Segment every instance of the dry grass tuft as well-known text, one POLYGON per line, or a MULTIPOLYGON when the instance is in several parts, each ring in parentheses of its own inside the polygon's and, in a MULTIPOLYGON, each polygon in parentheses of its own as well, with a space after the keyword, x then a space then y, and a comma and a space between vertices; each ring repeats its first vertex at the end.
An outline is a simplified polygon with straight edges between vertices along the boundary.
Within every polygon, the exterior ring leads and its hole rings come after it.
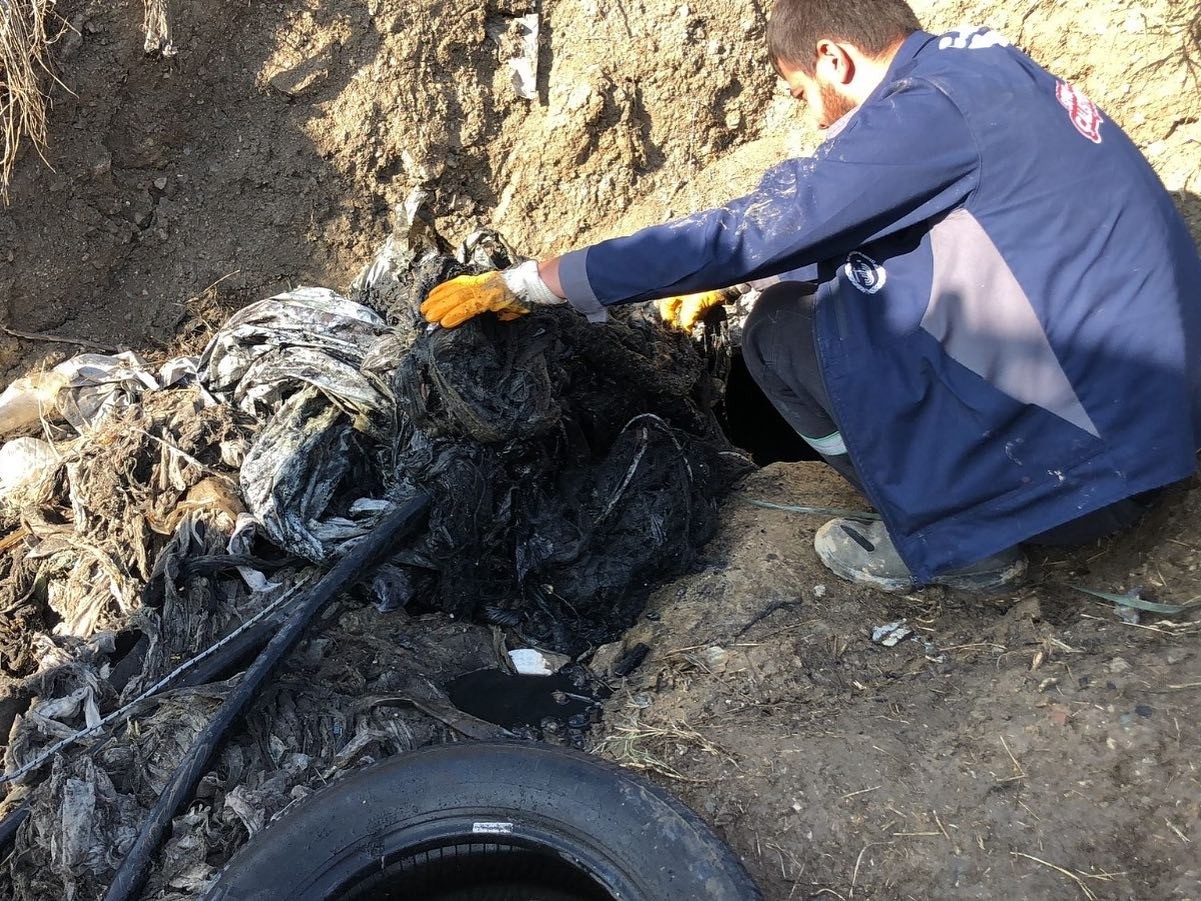
POLYGON ((716 756, 732 767, 737 767, 737 762, 733 756, 686 723, 679 721, 673 721, 652 725, 641 722, 637 713, 632 713, 616 723, 609 734, 594 747, 593 751, 627 768, 652 772, 674 780, 696 783, 707 783, 715 780, 693 778, 685 775, 669 762, 673 758, 678 758, 690 752, 716 756))
POLYGON ((172 40, 172 15, 169 0, 145 0, 143 25, 145 32, 144 50, 148 54, 158 53, 165 57, 173 56, 177 52, 172 40))
POLYGON ((0 128, 2 135, 0 142, 0 199, 7 204, 9 182, 17 157, 24 142, 29 141, 44 161, 47 133, 46 117, 48 100, 45 88, 47 81, 53 79, 48 48, 58 34, 48 26, 54 18, 54 0, 0 0, 0 128))

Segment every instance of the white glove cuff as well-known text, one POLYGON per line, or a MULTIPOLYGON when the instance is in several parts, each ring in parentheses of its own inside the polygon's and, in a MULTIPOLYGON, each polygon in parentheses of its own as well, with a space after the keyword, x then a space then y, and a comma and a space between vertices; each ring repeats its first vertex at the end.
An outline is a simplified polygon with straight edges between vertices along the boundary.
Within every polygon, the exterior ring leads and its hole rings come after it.
POLYGON ((539 274, 537 261, 529 260, 514 267, 504 270, 501 274, 504 281, 511 291, 529 304, 546 306, 564 304, 566 300, 557 296, 544 282, 539 274))

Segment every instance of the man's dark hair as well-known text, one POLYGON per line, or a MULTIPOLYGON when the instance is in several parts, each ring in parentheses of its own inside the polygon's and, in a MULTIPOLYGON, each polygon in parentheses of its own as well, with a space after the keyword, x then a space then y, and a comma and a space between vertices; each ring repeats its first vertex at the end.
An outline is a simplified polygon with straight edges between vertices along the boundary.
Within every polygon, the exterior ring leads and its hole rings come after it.
POLYGON ((811 76, 816 69, 816 44, 823 39, 850 44, 867 54, 878 57, 895 43, 921 28, 920 22, 906 0, 776 0, 772 9, 767 29, 767 41, 769 54, 778 71, 783 61, 811 76))

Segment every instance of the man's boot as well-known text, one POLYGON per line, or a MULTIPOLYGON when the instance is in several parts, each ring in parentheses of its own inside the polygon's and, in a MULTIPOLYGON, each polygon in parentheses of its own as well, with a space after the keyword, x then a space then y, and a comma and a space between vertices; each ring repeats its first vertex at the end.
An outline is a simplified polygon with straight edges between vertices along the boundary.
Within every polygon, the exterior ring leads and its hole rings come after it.
MULTIPOLYGON (((883 522, 864 522, 840 518, 829 521, 818 530, 814 543, 816 551, 824 564, 837 575, 854 583, 867 585, 889 593, 913 589, 912 577, 896 550, 883 522)), ((1016 547, 965 567, 945 573, 932 579, 930 583, 960 590, 982 592, 996 591, 1017 583, 1025 573, 1027 565, 1024 555, 1016 547)))

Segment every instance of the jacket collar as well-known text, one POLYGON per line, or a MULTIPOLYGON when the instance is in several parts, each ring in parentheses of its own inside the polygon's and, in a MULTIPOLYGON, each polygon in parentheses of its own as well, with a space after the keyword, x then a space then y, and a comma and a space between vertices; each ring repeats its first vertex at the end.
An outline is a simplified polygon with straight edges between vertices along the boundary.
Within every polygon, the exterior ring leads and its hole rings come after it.
POLYGON ((930 42, 934 40, 936 36, 924 31, 919 30, 906 38, 895 55, 880 85, 868 100, 873 98, 883 89, 896 79, 899 69, 914 59, 921 50, 930 42))
POLYGON ((906 38, 896 52, 881 82, 862 104, 846 114, 830 126, 827 130, 825 141, 833 139, 844 129, 863 106, 879 98, 897 78, 898 72, 915 58, 918 54, 935 36, 927 32, 919 30, 906 38))

